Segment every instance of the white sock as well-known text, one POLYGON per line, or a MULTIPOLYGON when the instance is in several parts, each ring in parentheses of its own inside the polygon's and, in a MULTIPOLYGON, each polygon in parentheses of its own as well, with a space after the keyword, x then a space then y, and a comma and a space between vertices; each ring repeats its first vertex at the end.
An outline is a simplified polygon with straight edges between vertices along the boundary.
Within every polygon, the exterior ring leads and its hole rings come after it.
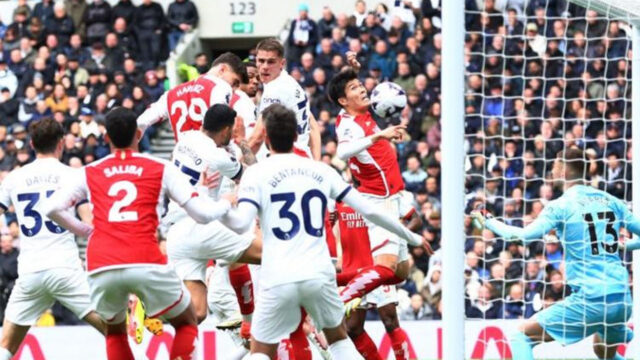
POLYGON ((234 360, 241 360, 243 359, 245 355, 249 353, 249 350, 243 347, 238 347, 235 352, 232 353, 229 359, 234 360))
POLYGON ((351 340, 347 338, 347 339, 340 340, 334 343, 329 345, 329 351, 332 356, 334 360, 363 360, 363 358, 356 349, 355 346, 351 340))
POLYGON ((251 323, 252 321, 252 315, 254 314, 243 314, 242 317, 243 321, 246 322, 251 323))
POLYGON ((269 356, 265 355, 267 354, 258 353, 254 353, 250 355, 249 360, 270 360, 269 356))
POLYGON ((11 352, 4 348, 0 347, 0 360, 12 360, 10 359, 14 356, 11 353, 11 352))

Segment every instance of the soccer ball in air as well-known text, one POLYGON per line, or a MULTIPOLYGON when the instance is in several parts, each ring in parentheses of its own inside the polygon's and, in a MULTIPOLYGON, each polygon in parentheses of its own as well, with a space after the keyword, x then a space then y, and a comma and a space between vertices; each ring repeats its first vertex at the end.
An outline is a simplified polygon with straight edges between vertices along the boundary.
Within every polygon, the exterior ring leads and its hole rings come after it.
POLYGON ((382 82, 373 89, 371 96, 371 107, 374 113, 383 118, 391 117, 400 114, 407 104, 407 98, 406 93, 398 84, 391 82, 382 82))

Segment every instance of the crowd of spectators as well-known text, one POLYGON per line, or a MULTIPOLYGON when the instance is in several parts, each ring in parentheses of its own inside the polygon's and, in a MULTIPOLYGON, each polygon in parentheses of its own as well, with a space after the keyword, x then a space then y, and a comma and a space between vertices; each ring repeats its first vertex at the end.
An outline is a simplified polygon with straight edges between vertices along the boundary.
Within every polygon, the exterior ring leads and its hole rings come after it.
MULTIPOLYGON (((480 202, 509 224, 521 226, 533 221, 547 202, 559 196, 562 188, 549 179, 555 153, 571 145, 584 148, 589 160, 587 181, 627 201, 630 195, 630 44, 627 24, 611 20, 561 0, 467 0, 465 21, 466 107, 466 191, 469 208, 480 202)), ((102 0, 70 0, 60 3, 44 0, 31 9, 21 0, 14 11, 13 22, 0 27, 0 176, 32 159, 25 130, 30 123, 48 115, 66 125, 64 162, 78 167, 109 153, 102 135, 104 114, 114 106, 123 105, 140 113, 166 89, 166 74, 161 63, 182 34, 197 25, 197 12, 190 0, 175 0, 166 15, 158 4, 148 0, 138 7, 125 0, 112 7, 102 0), (168 39, 169 49, 155 48, 160 37, 168 39)), ((422 232, 437 252, 430 257, 420 248, 411 249, 411 278, 402 285, 399 312, 402 320, 441 319, 441 239, 440 222, 441 194, 441 113, 440 94, 442 55, 441 0, 419 0, 368 2, 357 0, 352 13, 335 13, 327 6, 313 19, 306 4, 301 4, 284 40, 287 50, 287 69, 309 95, 312 110, 322 128, 323 160, 348 176, 345 164, 336 157, 335 118, 339 109, 326 98, 325 90, 330 77, 345 66, 345 51, 355 51, 362 66, 359 74, 369 92, 381 81, 394 81, 407 90, 408 106, 398 119, 379 119, 380 127, 399 122, 407 126, 406 137, 395 146, 407 190, 415 195, 416 207, 423 220, 422 232)), ((464 225, 466 237, 447 241, 465 241, 466 314, 468 318, 526 318, 570 293, 564 279, 563 248, 553 233, 528 247, 498 239, 489 231, 477 231, 466 217, 464 225)), ((0 295, 11 282, 11 272, 5 269, 5 258, 13 256, 7 238, 20 238, 15 216, 8 214, 0 242, 0 295)), ((208 71, 209 56, 200 53, 192 64, 199 73, 208 71)))
MULTIPOLYGON (((110 152, 104 138, 104 116, 114 106, 130 107, 139 115, 165 92, 168 83, 163 62, 185 33, 198 25, 198 12, 191 0, 175 0, 169 4, 166 12, 159 3, 149 0, 140 0, 136 6, 129 0, 121 0, 114 4, 103 0, 43 0, 30 7, 25 0, 17 0, 12 16, 12 22, 5 24, 0 21, 0 181, 13 169, 31 161, 35 157, 28 140, 28 125, 45 117, 52 117, 63 125, 65 130, 63 162, 73 167, 79 167, 102 157, 110 152)), ((17 276, 16 265, 20 234, 15 213, 9 212, 3 216, 0 239, 0 316, 17 276)), ((75 323, 73 317, 59 307, 55 307, 54 312, 60 323, 75 323)), ((149 150, 149 139, 154 129, 146 135, 140 147, 144 150, 149 150)))

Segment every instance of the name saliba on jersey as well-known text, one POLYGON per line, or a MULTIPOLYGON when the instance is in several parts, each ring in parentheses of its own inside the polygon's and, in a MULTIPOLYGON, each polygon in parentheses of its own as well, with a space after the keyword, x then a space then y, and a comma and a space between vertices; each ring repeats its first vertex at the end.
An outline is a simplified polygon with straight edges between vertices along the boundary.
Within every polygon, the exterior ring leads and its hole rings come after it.
POLYGON ((304 176, 312 179, 318 183, 321 184, 324 180, 323 176, 319 173, 309 169, 297 168, 291 168, 287 169, 284 169, 280 171, 270 179, 269 178, 268 182, 273 188, 277 187, 279 183, 288 178, 295 176, 304 176))
POLYGON ((135 165, 116 165, 118 166, 113 166, 104 169, 104 175, 108 178, 117 175, 126 174, 130 174, 135 175, 139 177, 142 176, 143 168, 135 165))

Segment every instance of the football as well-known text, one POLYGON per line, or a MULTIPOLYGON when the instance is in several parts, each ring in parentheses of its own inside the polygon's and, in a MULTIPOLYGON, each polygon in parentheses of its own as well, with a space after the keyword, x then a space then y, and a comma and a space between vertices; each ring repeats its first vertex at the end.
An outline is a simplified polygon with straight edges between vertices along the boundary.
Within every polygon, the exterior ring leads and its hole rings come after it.
POLYGON ((371 107, 374 113, 383 118, 390 117, 397 115, 403 110, 407 103, 407 99, 406 92, 398 84, 391 82, 384 82, 377 85, 373 90, 371 96, 371 107))

